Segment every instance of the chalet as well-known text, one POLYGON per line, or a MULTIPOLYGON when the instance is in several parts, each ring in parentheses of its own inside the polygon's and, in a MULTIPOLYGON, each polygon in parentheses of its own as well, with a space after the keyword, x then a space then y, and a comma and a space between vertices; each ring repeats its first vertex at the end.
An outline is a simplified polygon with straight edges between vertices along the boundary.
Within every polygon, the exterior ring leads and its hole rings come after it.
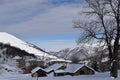
POLYGON ((43 77, 47 76, 47 72, 43 69, 39 67, 34 68, 31 72, 32 73, 31 76, 34 77, 43 77))
POLYGON ((65 69, 66 75, 73 75, 71 76, 78 75, 90 75, 95 74, 95 71, 93 69, 86 65, 80 64, 71 64, 67 65, 67 68, 65 69))
POLYGON ((50 66, 45 69, 46 70, 48 74, 55 71, 56 70, 58 70, 63 69, 61 70, 65 69, 65 66, 62 64, 56 64, 58 63, 54 64, 50 66))
POLYGON ((18 67, 21 68, 23 67, 25 63, 23 59, 21 59, 23 58, 19 56, 15 56, 14 58, 13 56, 13 64, 18 67))

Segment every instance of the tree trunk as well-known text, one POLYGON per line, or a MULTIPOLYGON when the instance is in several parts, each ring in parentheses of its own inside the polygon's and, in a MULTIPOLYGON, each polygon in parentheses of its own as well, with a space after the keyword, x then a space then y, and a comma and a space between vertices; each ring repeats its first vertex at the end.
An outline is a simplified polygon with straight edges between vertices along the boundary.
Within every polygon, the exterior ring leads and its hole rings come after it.
POLYGON ((118 70, 117 72, 118 68, 118 64, 117 60, 115 60, 111 63, 111 67, 110 76, 116 78, 118 77, 118 70))
POLYGON ((111 74, 110 72, 111 77, 117 78, 118 76, 118 53, 119 47, 119 43, 120 37, 119 39, 120 35, 120 30, 119 25, 118 23, 117 34, 117 35, 115 39, 113 52, 112 56, 111 69, 111 74))

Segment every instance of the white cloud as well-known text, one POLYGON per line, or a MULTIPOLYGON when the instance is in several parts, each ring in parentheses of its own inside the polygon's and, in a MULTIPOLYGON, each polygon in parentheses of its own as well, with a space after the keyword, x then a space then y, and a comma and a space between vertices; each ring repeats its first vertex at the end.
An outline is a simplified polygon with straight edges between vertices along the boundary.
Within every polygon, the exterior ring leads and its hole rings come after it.
MULTIPOLYGON (((14 20, 18 20, 19 21, 23 19, 23 20, 24 22, 21 23, 17 22, 15 24, 5 25, 1 26, 3 27, 0 31, 4 31, 14 34, 14 33, 21 36, 28 37, 26 36, 31 37, 35 36, 37 37, 43 35, 41 36, 56 34, 63 34, 76 33, 75 29, 71 28, 73 27, 72 19, 73 21, 78 15, 79 9, 80 11, 80 6, 74 4, 68 5, 64 5, 56 7, 52 7, 49 5, 44 6, 45 8, 45 12, 42 13, 38 11, 37 15, 31 17, 31 14, 28 14, 34 12, 35 9, 35 8, 40 7, 42 6, 40 6, 34 7, 34 5, 38 4, 39 0, 30 0, 28 4, 28 1, 26 0, 24 0, 16 2, 13 6, 13 3, 9 4, 5 4, 8 5, 6 8, 6 6, 3 6, 5 10, 2 11, 4 12, 0 12, 0 16, 4 16, 0 20, 5 19, 10 20, 7 22, 12 21, 12 18, 14 18, 13 20, 13 22, 15 22, 14 20), (18 9, 19 11, 19 9, 21 8, 23 12, 20 12, 18 11, 18 13, 17 12, 16 10, 18 9), (25 21, 24 20, 28 17, 29 20, 25 21), (16 12, 14 13, 7 13, 9 12, 14 12, 14 11, 16 12), (7 7, 8 7, 10 6, 10 11, 9 8, 7 10, 7 7), (21 6, 23 7, 23 9, 20 7, 21 6), (28 13, 25 11, 28 10, 28 13), (8 14, 3 14, 6 13, 8 14), (16 13, 18 14, 16 14, 14 14, 16 13)), ((44 0, 41 0, 41 4, 44 1, 44 0)), ((38 10, 40 10, 39 8, 38 10)), ((34 14, 36 13, 32 13, 34 14)), ((46 1, 48 0, 45 0, 46 1)))
MULTIPOLYGON (((16 24, 16 22, 20 22, 21 20, 21 22, 25 20, 26 18, 31 19, 29 18, 27 17, 32 17, 33 14, 34 16, 35 12, 37 15, 37 10, 38 12, 41 8, 39 6, 40 4, 42 8, 43 7, 42 4, 43 0, 28 0, 30 1, 26 0, 11 0, 11 2, 10 2, 6 0, 4 1, 0 1, 3 2, 0 6, 0 18, 1 16, 0 20, 0 24, 5 24, 5 25, 14 22, 12 23, 16 24)), ((45 2, 47 0, 43 1, 45 2)))
POLYGON ((39 42, 35 41, 35 38, 39 38, 43 36, 57 35, 66 34, 73 34, 78 33, 77 30, 73 29, 73 25, 72 21, 77 17, 78 17, 78 13, 80 10, 80 5, 78 4, 71 4, 55 6, 51 4, 49 4, 48 0, 0 0, 0 31, 4 31, 12 34, 16 36, 17 37, 21 38, 28 41, 29 40, 31 40, 31 44, 32 43, 34 43, 38 45, 42 48, 44 48, 48 50, 46 51, 54 50, 58 50, 66 48, 75 46, 76 45, 75 40, 64 40, 40 41, 41 40, 37 41, 39 42), (32 41, 31 38, 33 39, 32 41), (28 37, 29 39, 27 39, 28 37), (34 41, 36 42, 33 42, 34 41))

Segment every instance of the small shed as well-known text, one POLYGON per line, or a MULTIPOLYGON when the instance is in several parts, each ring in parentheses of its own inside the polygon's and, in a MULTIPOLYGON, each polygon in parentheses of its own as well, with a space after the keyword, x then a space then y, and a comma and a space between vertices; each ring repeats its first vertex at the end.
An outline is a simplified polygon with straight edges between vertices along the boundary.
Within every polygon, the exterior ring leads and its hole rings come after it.
POLYGON ((58 70, 54 71, 54 76, 65 76, 66 74, 65 70, 58 70))
POLYGON ((31 72, 33 74, 30 76, 35 77, 43 77, 47 76, 47 72, 43 69, 39 67, 34 68, 31 72))
POLYGON ((73 75, 71 76, 78 75, 90 75, 95 74, 95 71, 93 69, 86 65, 82 64, 71 64, 67 65, 67 68, 65 70, 67 75, 73 75))
POLYGON ((62 64, 56 64, 58 63, 54 64, 45 69, 46 70, 48 74, 55 71, 56 70, 58 70, 63 69, 61 70, 65 69, 65 66, 62 64))

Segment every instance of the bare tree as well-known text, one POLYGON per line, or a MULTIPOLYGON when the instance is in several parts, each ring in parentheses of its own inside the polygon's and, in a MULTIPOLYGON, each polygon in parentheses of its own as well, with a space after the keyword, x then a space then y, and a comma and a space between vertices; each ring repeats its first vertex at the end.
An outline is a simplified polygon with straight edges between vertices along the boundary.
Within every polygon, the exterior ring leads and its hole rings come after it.
POLYGON ((110 72, 110 76, 116 78, 118 77, 118 71, 117 73, 118 65, 118 51, 119 47, 120 33, 120 0, 86 0, 87 6, 83 8, 84 10, 81 15, 86 15, 83 17, 85 18, 81 20, 81 19, 74 22, 75 26, 75 28, 77 28, 81 30, 82 32, 79 39, 78 38, 78 43, 83 42, 89 42, 95 40, 96 40, 100 43, 105 43, 105 46, 107 46, 109 52, 110 64, 111 67, 110 72))

